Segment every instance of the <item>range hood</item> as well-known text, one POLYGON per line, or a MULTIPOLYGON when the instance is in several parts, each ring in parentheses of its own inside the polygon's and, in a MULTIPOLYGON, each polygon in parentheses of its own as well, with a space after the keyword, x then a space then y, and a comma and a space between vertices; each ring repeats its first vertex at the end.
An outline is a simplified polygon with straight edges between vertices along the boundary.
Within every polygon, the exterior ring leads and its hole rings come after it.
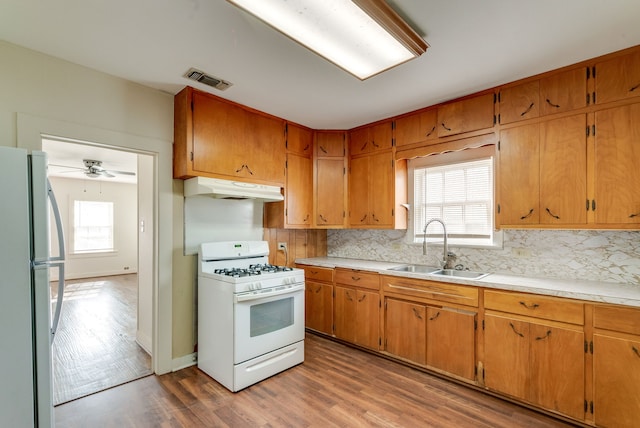
POLYGON ((195 177, 184 181, 184 197, 200 195, 221 199, 251 199, 266 202, 282 201, 284 198, 279 187, 235 181, 203 177, 195 177))

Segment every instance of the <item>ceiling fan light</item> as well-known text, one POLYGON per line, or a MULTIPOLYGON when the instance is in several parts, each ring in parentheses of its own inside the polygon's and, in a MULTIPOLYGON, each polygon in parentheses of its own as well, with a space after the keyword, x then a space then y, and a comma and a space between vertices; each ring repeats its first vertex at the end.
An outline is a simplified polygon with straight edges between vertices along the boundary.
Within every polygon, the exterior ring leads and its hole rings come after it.
POLYGON ((425 52, 428 46, 425 41, 382 0, 324 0, 320 2, 311 2, 303 0, 227 0, 231 3, 245 10, 299 43, 362 80, 415 58, 425 52))

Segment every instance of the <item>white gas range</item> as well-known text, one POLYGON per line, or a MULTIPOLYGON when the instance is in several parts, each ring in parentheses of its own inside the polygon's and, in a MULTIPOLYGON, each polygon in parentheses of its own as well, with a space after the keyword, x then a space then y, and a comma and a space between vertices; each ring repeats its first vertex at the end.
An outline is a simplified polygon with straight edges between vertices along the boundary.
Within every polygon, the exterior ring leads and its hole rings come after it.
POLYGON ((269 251, 267 241, 233 241, 201 244, 199 251, 198 296, 198 367, 230 390, 235 392, 304 361, 304 270, 267 264, 269 251))

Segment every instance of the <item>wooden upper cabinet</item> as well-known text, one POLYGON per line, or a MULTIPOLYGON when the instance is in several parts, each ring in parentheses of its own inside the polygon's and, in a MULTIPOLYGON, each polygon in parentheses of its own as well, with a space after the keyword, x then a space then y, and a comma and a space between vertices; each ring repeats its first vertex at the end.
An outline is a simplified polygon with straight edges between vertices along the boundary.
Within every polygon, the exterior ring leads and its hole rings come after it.
POLYGON ((393 145, 393 136, 392 121, 387 121, 377 124, 363 127, 352 130, 349 134, 349 152, 351 156, 373 152, 375 151, 391 149, 393 145))
POLYGON ((584 225, 587 221, 587 209, 586 205, 587 195, 587 161, 586 128, 586 114, 577 115, 547 121, 540 123, 540 224, 584 225))
POLYGON ((188 87, 174 97, 174 177, 184 179, 195 176, 204 176, 280 186, 284 186, 285 172, 285 136, 284 120, 245 108, 237 104, 188 87))
POLYGON ((581 67, 551 75, 540 80, 540 116, 564 112, 584 107, 587 105, 587 67, 581 67))
POLYGON ((346 154, 346 132, 342 131, 315 131, 315 152, 317 158, 333 157, 334 158, 343 158, 346 154))
POLYGON ((499 123, 506 124, 522 120, 539 117, 540 108, 539 81, 534 81, 514 86, 502 88, 499 94, 499 123))
POLYGON ((395 137, 396 147, 400 147, 423 142, 432 144, 438 141, 437 120, 437 109, 433 108, 395 119, 395 137))
POLYGON ((640 224, 640 169, 637 164, 640 157, 640 104, 629 105, 602 110, 595 113, 595 193, 592 204, 594 210, 595 222, 599 224, 640 224))
POLYGON ((304 155, 293 153, 287 153, 287 173, 285 191, 285 201, 286 209, 285 216, 286 220, 285 227, 307 228, 312 225, 313 193, 311 190, 313 186, 313 162, 311 158, 304 155))
POLYGON ((313 153, 313 130, 293 124, 289 123, 286 125, 287 133, 286 147, 288 152, 311 157, 313 153))
POLYGON ((540 219, 539 206, 539 191, 540 187, 539 164, 540 154, 539 141, 540 135, 539 124, 532 124, 503 130, 500 132, 499 165, 499 211, 497 217, 501 225, 515 225, 538 224, 540 219))
POLYGON ((600 104, 623 99, 640 96, 640 50, 636 52, 597 63, 595 67, 596 104, 600 104))
POLYGON ((438 123, 437 130, 439 137, 443 137, 493 127, 494 123, 494 93, 488 93, 486 94, 449 103, 439 107, 437 111, 438 123))
POLYGON ((346 224, 346 171, 345 160, 341 158, 327 159, 316 159, 314 172, 315 176, 314 192, 315 190, 314 227, 321 228, 344 228, 346 224))

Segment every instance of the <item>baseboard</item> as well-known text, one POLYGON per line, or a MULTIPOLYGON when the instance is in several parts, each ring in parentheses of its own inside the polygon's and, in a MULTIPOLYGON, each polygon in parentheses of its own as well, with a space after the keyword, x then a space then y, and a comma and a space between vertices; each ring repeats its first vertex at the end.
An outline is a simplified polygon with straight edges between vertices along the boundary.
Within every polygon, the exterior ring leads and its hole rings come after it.
POLYGON ((84 279, 104 277, 111 276, 119 275, 136 274, 138 270, 132 269, 131 270, 121 271, 122 270, 116 271, 90 272, 81 273, 75 274, 71 274, 65 273, 65 279, 67 280, 84 279))
POLYGON ((179 358, 173 359, 172 364, 172 371, 177 371, 197 364, 197 353, 192 353, 179 358))

